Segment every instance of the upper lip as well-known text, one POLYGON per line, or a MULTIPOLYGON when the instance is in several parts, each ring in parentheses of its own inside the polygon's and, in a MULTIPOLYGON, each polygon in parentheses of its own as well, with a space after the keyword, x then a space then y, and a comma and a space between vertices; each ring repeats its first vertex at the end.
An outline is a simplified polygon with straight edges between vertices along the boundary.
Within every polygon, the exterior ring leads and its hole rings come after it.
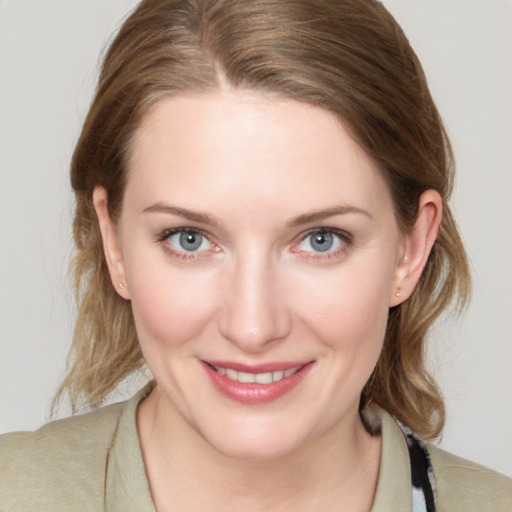
POLYGON ((303 361, 281 362, 270 362, 258 364, 246 364, 237 362, 213 360, 203 360, 201 361, 213 366, 236 370, 237 371, 249 373, 264 373, 290 369, 303 366, 313 361, 303 361))

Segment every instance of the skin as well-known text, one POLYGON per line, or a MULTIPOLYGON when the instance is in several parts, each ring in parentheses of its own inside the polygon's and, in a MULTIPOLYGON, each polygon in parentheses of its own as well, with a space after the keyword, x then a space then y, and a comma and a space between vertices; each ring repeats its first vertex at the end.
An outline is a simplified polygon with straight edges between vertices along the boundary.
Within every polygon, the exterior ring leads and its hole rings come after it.
POLYGON ((158 102, 149 113, 134 138, 122 212, 117 226, 109 218, 106 192, 99 187, 93 193, 112 281, 121 296, 131 301, 142 351, 158 386, 138 409, 138 429, 150 485, 157 510, 289 510, 370 510, 378 478, 380 438, 368 435, 358 415, 359 394, 376 364, 381 351, 389 308, 408 298, 417 283, 437 233, 441 217, 441 198, 433 190, 422 194, 417 224, 409 234, 401 233, 394 215, 392 200, 381 173, 340 122, 324 110, 293 101, 277 100, 247 91, 224 91, 199 95, 179 95, 158 102), (220 360, 251 364, 298 361, 314 362, 300 384, 274 402, 249 406, 232 400, 215 390, 199 360, 220 360), (174 230, 192 228, 205 234, 198 251, 186 252, 174 230), (333 248, 319 253, 310 234, 319 228, 333 235, 333 248), (189 218, 182 210, 203 214, 206 218, 189 218), (322 212, 323 218, 303 218, 313 212, 322 212))

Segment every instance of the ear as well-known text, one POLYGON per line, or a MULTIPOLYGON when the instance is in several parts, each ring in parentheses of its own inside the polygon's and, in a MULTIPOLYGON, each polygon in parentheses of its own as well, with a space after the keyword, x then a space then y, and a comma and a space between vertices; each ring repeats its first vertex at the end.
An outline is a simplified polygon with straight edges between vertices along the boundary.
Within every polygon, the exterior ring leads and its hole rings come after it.
POLYGON ((126 280, 124 261, 115 225, 112 220, 108 208, 108 195, 106 190, 100 186, 96 186, 93 192, 93 203, 98 219, 102 240, 104 253, 113 286, 119 295, 123 298, 129 300, 130 296, 126 280))
POLYGON ((409 298, 417 285, 437 236, 442 217, 442 199, 439 193, 433 190, 427 190, 420 197, 417 219, 412 230, 403 234, 403 242, 401 246, 396 267, 393 286, 390 292, 390 307, 396 306, 409 298))

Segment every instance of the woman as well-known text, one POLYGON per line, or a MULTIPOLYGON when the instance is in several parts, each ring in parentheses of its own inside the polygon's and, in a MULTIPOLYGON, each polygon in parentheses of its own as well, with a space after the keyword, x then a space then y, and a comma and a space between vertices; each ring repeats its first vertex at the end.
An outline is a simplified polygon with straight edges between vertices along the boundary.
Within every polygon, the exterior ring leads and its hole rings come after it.
POLYGON ((2 437, 1 507, 7 510, 240 510, 509 510, 512 499, 509 479, 420 442, 440 435, 445 417, 439 389, 424 368, 423 353, 426 330, 453 299, 463 306, 469 295, 468 269, 464 251, 448 205, 453 175, 450 147, 420 66, 400 28, 380 4, 372 1, 185 1, 151 0, 142 2, 124 24, 105 57, 97 92, 73 157, 71 177, 76 196, 75 235, 78 250, 75 266, 80 305, 73 345, 74 362, 62 386, 76 405, 81 399, 95 406, 127 376, 145 364, 155 380, 129 401, 48 425, 37 432, 2 437))

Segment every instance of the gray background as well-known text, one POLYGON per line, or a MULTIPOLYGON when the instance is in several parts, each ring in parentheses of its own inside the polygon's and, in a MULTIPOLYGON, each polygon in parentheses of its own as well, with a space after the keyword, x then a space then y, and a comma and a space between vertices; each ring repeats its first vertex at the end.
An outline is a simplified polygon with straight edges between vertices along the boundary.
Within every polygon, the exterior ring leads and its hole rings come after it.
MULTIPOLYGON (((71 223, 72 201, 67 174, 70 155, 91 96, 101 50, 122 17, 137 3, 133 0, 0 0, 0 432, 38 427, 47 419, 48 403, 63 374, 75 310, 66 270, 71 250, 71 223)), ((451 451, 494 468, 512 476, 512 399, 512 169, 512 3, 508 0, 387 0, 383 1, 402 24, 425 67, 434 94, 453 140, 458 166, 454 208, 471 257, 475 280, 474 300, 467 314, 460 320, 445 318, 433 332, 430 354, 431 363, 446 395, 449 419, 441 445, 451 451)))

